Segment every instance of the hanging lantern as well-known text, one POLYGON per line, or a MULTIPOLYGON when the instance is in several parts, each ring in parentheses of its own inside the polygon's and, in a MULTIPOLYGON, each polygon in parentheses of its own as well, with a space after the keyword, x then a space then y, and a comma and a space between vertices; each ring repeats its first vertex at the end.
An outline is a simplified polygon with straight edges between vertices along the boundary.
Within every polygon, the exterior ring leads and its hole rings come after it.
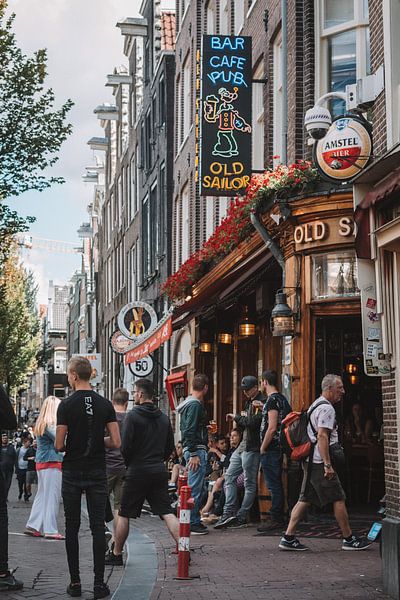
POLYGON ((250 321, 248 314, 248 307, 244 305, 243 312, 243 317, 240 323, 239 324, 239 337, 249 337, 255 335, 256 331, 256 325, 250 321))
POLYGON ((353 363, 347 363, 345 367, 346 372, 351 375, 353 374, 353 375, 358 373, 358 365, 353 363))
POLYGON ((295 332, 295 318, 292 310, 287 303, 286 295, 282 290, 278 290, 275 300, 275 305, 271 313, 271 327, 272 335, 277 337, 290 336, 294 336, 295 332))
POLYGON ((230 345, 232 342, 232 334, 223 332, 218 334, 218 343, 226 345, 230 345))
POLYGON ((201 342, 199 346, 200 352, 205 353, 211 353, 213 349, 213 344, 210 342, 201 342))

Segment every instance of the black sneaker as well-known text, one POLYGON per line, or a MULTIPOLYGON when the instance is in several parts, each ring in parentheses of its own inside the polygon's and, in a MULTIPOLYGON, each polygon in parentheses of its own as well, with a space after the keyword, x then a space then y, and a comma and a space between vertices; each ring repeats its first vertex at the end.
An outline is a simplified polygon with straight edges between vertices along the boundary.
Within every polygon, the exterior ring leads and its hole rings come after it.
POLYGON ((81 584, 79 583, 70 583, 67 587, 67 594, 72 597, 80 597, 82 594, 81 584))
POLYGON ((19 580, 16 579, 13 574, 9 571, 8 571, 5 577, 0 577, 0 591, 10 591, 19 590, 23 588, 23 582, 19 580))
POLYGON ((300 542, 297 538, 292 539, 294 540, 289 541, 284 537, 282 537, 279 544, 279 549, 287 551, 305 551, 309 550, 309 548, 301 543, 300 542))
POLYGON ((228 523, 227 528, 232 529, 236 529, 243 528, 247 527, 247 521, 239 518, 237 516, 235 520, 232 520, 228 523))
POLYGON ((342 546, 342 550, 348 550, 353 551, 364 550, 371 546, 372 542, 362 538, 359 538, 353 535, 351 541, 347 541, 346 539, 343 539, 342 546))
POLYGON ((191 535, 205 535, 209 533, 208 528, 204 525, 201 523, 197 524, 194 524, 190 526, 190 531, 191 535))
POLYGON ((123 566, 123 558, 122 554, 118 555, 114 554, 114 552, 110 551, 110 552, 106 554, 105 561, 105 565, 118 566, 123 566))
POLYGON ((95 585, 93 590, 94 596, 94 600, 104 598, 110 595, 110 590, 108 586, 104 583, 100 585, 95 585))
POLYGON ((232 515, 228 516, 222 516, 219 520, 214 526, 214 529, 219 529, 226 528, 231 522, 235 522, 238 520, 236 516, 232 515))

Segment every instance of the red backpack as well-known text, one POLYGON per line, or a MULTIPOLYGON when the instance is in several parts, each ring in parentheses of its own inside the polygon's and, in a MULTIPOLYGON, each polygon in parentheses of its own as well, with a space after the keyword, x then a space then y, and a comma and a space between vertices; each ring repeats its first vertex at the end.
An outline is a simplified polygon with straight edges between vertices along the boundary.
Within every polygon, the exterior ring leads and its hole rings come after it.
POLYGON ((288 414, 282 421, 280 436, 280 441, 283 452, 291 459, 297 461, 303 460, 309 456, 312 448, 315 444, 311 441, 307 432, 307 427, 309 423, 315 436, 317 433, 310 420, 310 418, 315 409, 322 404, 330 404, 326 401, 321 401, 313 407, 311 411, 306 410, 301 412, 293 411, 288 414))

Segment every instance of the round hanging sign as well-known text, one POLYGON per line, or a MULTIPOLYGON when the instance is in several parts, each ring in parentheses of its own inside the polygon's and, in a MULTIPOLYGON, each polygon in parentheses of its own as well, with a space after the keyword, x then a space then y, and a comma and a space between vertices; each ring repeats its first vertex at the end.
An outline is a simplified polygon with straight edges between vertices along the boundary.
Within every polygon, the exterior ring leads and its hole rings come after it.
POLYGON ((117 330, 110 336, 109 343, 113 351, 118 354, 124 354, 132 347, 132 342, 118 330, 117 330))
POLYGON ((146 377, 150 375, 153 370, 154 366, 154 362, 151 356, 147 356, 142 358, 128 365, 131 373, 137 377, 146 377))
POLYGON ((117 321, 120 330, 122 334, 132 341, 138 342, 147 334, 156 327, 158 320, 157 315, 152 306, 143 302, 138 301, 127 304, 123 307, 118 315, 117 321))
POLYGON ((371 158, 372 150, 372 138, 366 121, 355 117, 342 117, 337 119, 333 122, 324 138, 320 139, 314 146, 314 160, 317 167, 323 176, 329 180, 337 182, 350 180, 357 175, 365 168, 371 158))

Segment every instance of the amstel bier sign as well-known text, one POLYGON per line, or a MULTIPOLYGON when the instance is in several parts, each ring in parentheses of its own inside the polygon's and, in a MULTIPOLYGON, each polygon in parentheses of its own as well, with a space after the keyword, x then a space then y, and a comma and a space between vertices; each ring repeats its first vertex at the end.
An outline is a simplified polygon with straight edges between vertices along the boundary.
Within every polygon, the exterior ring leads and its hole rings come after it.
POLYGON ((314 157, 315 163, 324 178, 337 182, 350 180, 360 173, 361 170, 365 168, 371 158, 372 150, 372 140, 369 128, 369 124, 364 120, 352 116, 340 117, 332 123, 325 137, 317 142, 314 147, 314 157))

